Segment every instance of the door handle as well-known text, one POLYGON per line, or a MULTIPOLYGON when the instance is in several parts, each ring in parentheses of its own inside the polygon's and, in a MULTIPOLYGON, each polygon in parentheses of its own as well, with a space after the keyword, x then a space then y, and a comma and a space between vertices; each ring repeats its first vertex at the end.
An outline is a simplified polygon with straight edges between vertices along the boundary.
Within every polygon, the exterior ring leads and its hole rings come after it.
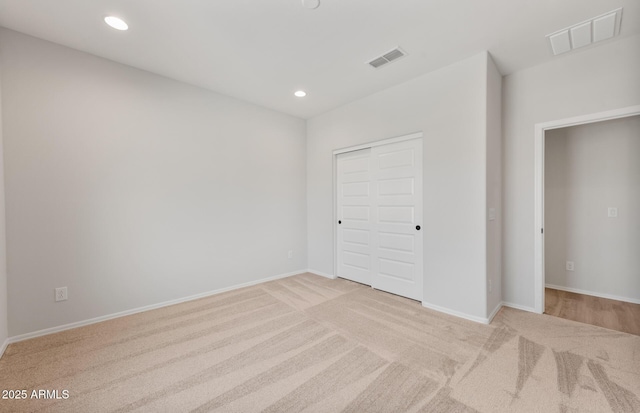
POLYGON ((418 224, 416 227, 416 230, 420 230, 421 228, 420 224, 419 226, 418 224))

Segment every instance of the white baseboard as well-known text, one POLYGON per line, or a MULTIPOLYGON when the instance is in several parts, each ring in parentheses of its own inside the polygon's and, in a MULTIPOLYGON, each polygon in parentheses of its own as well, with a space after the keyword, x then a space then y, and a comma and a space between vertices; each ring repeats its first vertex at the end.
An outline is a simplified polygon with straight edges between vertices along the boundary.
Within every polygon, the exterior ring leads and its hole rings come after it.
POLYGON ((608 299, 632 303, 636 304, 640 304, 640 299, 625 297, 609 294, 596 292, 574 288, 561 286, 550 284, 545 284, 546 289, 547 288, 559 290, 586 295, 588 295, 608 299))
POLYGON ((308 269, 305 271, 313 274, 331 279, 335 279, 338 278, 334 275, 329 274, 315 270, 311 269, 308 269))
POLYGON ((487 318, 479 317, 460 312, 429 303, 423 301, 422 304, 423 307, 443 313, 461 318, 480 323, 485 324, 489 324, 490 320, 487 318))
POLYGON ((487 324, 490 324, 498 312, 499 312, 503 305, 502 306, 502 302, 500 302, 490 314, 488 317, 488 321, 487 324))
POLYGON ((501 306, 504 306, 520 310, 534 313, 538 314, 534 308, 532 307, 525 306, 518 304, 503 301, 501 306))
POLYGON ((10 343, 9 342, 9 338, 7 338, 1 346, 0 344, 0 359, 1 359, 7 347, 10 343))
POLYGON ((300 274, 307 270, 298 270, 261 279, 194 295, 137 308, 94 318, 45 329, 8 338, 5 343, 3 349, 9 344, 18 342, 67 330, 101 322, 138 313, 152 310, 199 299, 238 289, 300 274))

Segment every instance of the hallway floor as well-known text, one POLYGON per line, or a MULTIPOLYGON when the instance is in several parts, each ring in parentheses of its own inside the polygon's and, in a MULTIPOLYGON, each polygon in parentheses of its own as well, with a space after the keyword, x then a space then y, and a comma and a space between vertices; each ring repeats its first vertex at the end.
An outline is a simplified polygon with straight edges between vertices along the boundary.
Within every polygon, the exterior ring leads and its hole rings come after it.
POLYGON ((545 293, 545 314, 620 331, 640 336, 640 304, 636 304, 581 294, 546 288, 545 293))

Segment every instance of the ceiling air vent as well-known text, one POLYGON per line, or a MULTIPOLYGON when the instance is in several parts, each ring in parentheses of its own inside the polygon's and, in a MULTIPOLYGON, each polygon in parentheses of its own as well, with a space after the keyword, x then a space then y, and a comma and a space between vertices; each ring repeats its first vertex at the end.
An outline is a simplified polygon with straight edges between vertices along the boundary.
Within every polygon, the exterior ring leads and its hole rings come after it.
POLYGON ((558 55, 584 46, 611 38, 619 34, 622 15, 622 7, 612 11, 564 29, 557 31, 546 36, 550 41, 553 54, 558 55))
POLYGON ((398 47, 387 52, 381 56, 377 57, 372 60, 367 62, 370 66, 377 69, 389 63, 402 57, 406 56, 406 53, 398 47))

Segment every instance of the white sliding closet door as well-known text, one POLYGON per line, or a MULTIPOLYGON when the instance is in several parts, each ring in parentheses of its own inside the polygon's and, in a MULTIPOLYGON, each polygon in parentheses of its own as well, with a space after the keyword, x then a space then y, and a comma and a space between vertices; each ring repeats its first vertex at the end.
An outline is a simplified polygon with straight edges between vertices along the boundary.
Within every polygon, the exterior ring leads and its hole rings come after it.
POLYGON ((422 240, 422 139, 415 139, 408 141, 380 146, 372 148, 372 203, 375 214, 373 251, 374 263, 373 280, 371 285, 375 288, 421 301, 423 296, 422 240))
POLYGON ((422 139, 414 139, 400 142, 377 146, 368 149, 337 155, 337 207, 338 221, 337 266, 338 276, 370 285, 375 288, 421 301, 423 295, 422 232, 422 139))
POLYGON ((344 278, 371 286, 372 281, 371 232, 372 225, 371 214, 372 210, 371 183, 371 149, 365 149, 337 155, 337 207, 339 219, 338 224, 337 241, 338 276, 344 278))

